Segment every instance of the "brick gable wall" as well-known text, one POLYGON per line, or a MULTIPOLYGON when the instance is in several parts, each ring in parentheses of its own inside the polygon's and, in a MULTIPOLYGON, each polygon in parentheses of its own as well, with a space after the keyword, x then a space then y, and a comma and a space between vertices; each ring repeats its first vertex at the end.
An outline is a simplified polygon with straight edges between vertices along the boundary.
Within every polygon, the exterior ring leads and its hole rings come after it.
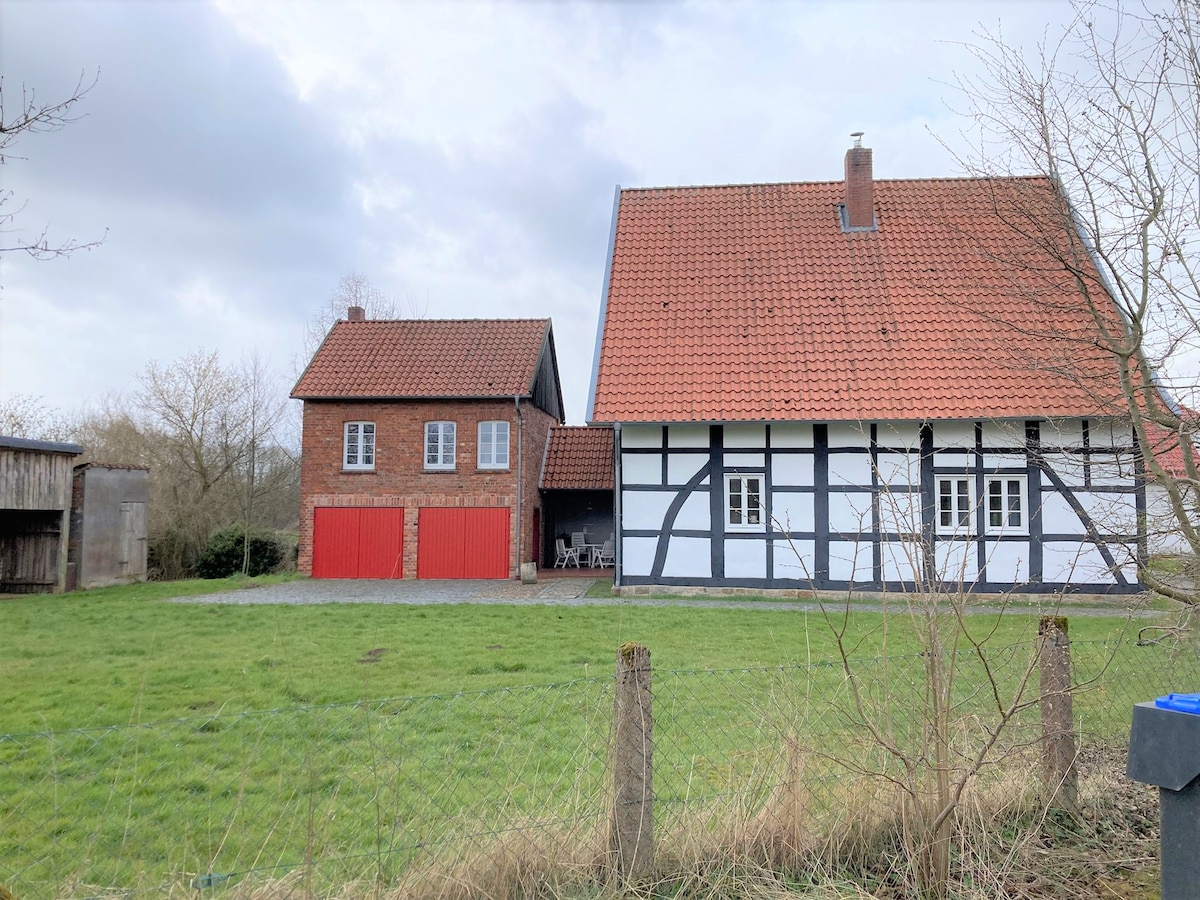
MULTIPOLYGON (((452 401, 306 401, 304 405, 301 474, 301 506, 298 568, 303 573, 312 574, 313 508, 320 506, 375 506, 404 508, 403 577, 414 578, 417 570, 418 516, 420 507, 508 507, 511 511, 510 578, 517 574, 516 542, 518 494, 518 431, 516 411, 512 400, 452 401), (346 421, 373 421, 376 427, 374 471, 342 471, 343 426, 346 421), (477 469, 477 426, 480 421, 507 421, 510 425, 510 468, 504 471, 477 469), (456 468, 451 471, 424 471, 424 423, 432 421, 456 422, 456 468)), ((526 401, 521 402, 523 461, 520 521, 522 562, 535 557, 538 540, 532 528, 535 510, 541 510, 537 482, 548 432, 555 419, 526 401)))

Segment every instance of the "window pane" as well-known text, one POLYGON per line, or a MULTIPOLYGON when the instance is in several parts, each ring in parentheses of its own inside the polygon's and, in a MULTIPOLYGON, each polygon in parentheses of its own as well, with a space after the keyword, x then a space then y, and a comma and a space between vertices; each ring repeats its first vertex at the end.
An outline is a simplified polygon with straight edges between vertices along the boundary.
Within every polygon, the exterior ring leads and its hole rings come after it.
POLYGON ((968 481, 964 479, 957 481, 958 523, 961 526, 969 526, 969 506, 968 481))
POLYGON ((1003 524, 1003 499, 1001 494, 1002 486, 999 481, 989 481, 988 486, 988 521, 989 527, 1001 527, 1003 524))
POLYGON ((1021 496, 1021 483, 1017 480, 1009 480, 1008 485, 1008 524, 1012 527, 1021 527, 1022 523, 1021 496))
POLYGON ((455 423, 443 423, 442 446, 442 455, 441 464, 448 466, 453 466, 455 462, 455 423))
POLYGON ((953 517, 951 486, 950 481, 942 479, 938 481, 939 497, 939 526, 948 528, 952 525, 953 517))
POLYGON ((747 507, 747 524, 761 524, 761 510, 760 503, 761 481, 757 478, 747 478, 746 483, 747 507))
POLYGON ((732 478, 728 480, 729 497, 728 502, 728 522, 732 525, 741 525, 743 521, 742 479, 738 478, 732 478))
POLYGON ((499 467, 504 467, 508 465, 509 459, 508 451, 509 433, 509 424, 506 422, 495 422, 494 439, 494 455, 493 453, 494 464, 499 467))

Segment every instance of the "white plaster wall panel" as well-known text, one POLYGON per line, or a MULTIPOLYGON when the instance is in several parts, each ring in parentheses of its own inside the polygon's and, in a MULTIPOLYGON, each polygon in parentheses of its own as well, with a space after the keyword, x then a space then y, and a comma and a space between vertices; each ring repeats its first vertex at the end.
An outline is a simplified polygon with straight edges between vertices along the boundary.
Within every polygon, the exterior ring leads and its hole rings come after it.
POLYGON ((920 533, 922 520, 921 498, 919 492, 904 492, 896 490, 883 493, 878 497, 880 530, 886 533, 920 533))
POLYGON ((710 541, 705 538, 674 537, 670 538, 663 570, 663 576, 679 577, 706 578, 711 577, 711 556, 710 541))
POLYGON ((1075 491, 1076 497, 1101 533, 1136 533, 1137 512, 1136 507, 1136 496, 1132 494, 1113 494, 1084 491, 1075 491))
MULTIPOLYGON (((1081 454, 1052 453, 1048 452, 1043 454, 1043 458, 1052 471, 1057 475, 1069 486, 1083 486, 1085 482, 1085 457, 1081 454)), ((1043 474, 1043 483, 1047 480, 1043 474)))
POLYGON ((668 448, 707 448, 710 443, 710 428, 706 425, 674 425, 668 427, 668 448))
POLYGON ((1062 495, 1057 492, 1044 492, 1042 496, 1042 531, 1046 534, 1074 534, 1085 535, 1086 531, 1078 516, 1062 495))
POLYGON ((773 448, 810 448, 814 446, 812 426, 808 424, 794 423, 771 424, 771 444, 773 448))
POLYGON ((935 571, 937 579, 955 584, 969 584, 975 581, 978 575, 978 562, 975 542, 971 541, 959 541, 949 542, 939 541, 934 545, 935 553, 935 571))
POLYGON ((866 453, 831 453, 828 458, 828 477, 830 485, 839 485, 872 486, 872 465, 870 456, 866 453))
POLYGON ((918 485, 920 478, 920 472, 919 453, 894 453, 881 451, 877 454, 876 463, 877 476, 880 484, 894 486, 918 485))
POLYGON ((872 543, 865 539, 859 542, 831 541, 829 547, 829 579, 835 581, 870 581, 873 577, 872 543))
POLYGON ((651 574, 657 546, 657 539, 649 537, 624 537, 622 541, 621 566, 623 575, 636 576, 647 576, 651 574))
POLYGON ((766 447, 766 426, 761 424, 735 424, 725 426, 723 434, 724 438, 723 444, 725 449, 762 448, 766 447))
POLYGON ((775 541, 773 553, 773 577, 807 582, 811 583, 815 577, 815 547, 813 541, 775 541))
POLYGON ((881 548, 882 576, 886 583, 908 582, 921 581, 924 577, 923 547, 918 541, 892 541, 882 543, 881 548))
POLYGON ((982 438, 984 447, 993 448, 1023 448, 1026 442, 1024 421, 984 421, 982 427, 982 438))
POLYGON ((1116 419, 1097 419, 1089 421, 1089 435, 1091 448, 1132 448, 1133 442, 1132 427, 1127 421, 1116 419))
POLYGON ((683 503, 675 520, 674 528, 692 530, 710 530, 711 522, 711 516, 708 491, 693 491, 683 503))
POLYGON ((1177 519, 1171 508, 1165 489, 1160 484, 1149 484, 1146 489, 1147 505, 1147 537, 1150 553, 1190 553, 1190 547, 1180 531, 1177 519))
POLYGON ((951 421, 933 423, 933 443, 935 450, 941 448, 958 447, 973 448, 975 444, 975 438, 974 423, 967 421, 951 421))
POLYGON ((984 453, 981 458, 981 466, 985 472, 992 473, 1002 469, 1026 469, 1028 460, 1024 453, 984 453))
POLYGON ((871 531, 872 526, 872 514, 871 495, 867 493, 855 493, 829 492, 829 530, 835 533, 852 534, 871 531))
POLYGON ((994 583, 1023 583, 1029 579, 1029 561, 1030 551, 1028 542, 1017 542, 1004 541, 985 543, 986 553, 985 563, 987 580, 994 583))
POLYGON ((621 434, 621 448, 660 448, 662 444, 662 427, 646 425, 627 425, 622 427, 621 434))
POLYGON ((920 424, 913 422, 882 422, 877 425, 877 446, 897 449, 904 448, 916 452, 920 447, 920 424))
POLYGON ((675 491, 633 491, 625 490, 622 494, 622 526, 624 530, 661 530, 668 507, 676 495, 675 491))
POLYGON ((727 468, 736 468, 757 469, 761 470, 765 468, 765 454, 759 453, 732 453, 726 452, 723 457, 723 465, 727 468))
POLYGON ((815 528, 814 507, 814 496, 810 493, 799 493, 776 491, 771 496, 773 526, 781 530, 812 532, 815 528))
POLYGON ((679 453, 673 453, 668 456, 668 475, 669 483, 677 485, 685 484, 706 466, 709 458, 707 454, 679 453))
POLYGON ((870 423, 862 422, 842 422, 828 424, 828 447, 833 448, 866 448, 870 446, 870 423))
MULTIPOLYGON (((1050 583, 1113 584, 1116 580, 1103 558, 1099 548, 1092 544, 1059 542, 1048 542, 1043 545, 1043 580, 1050 583)), ((1118 547, 1109 547, 1119 565, 1124 560, 1124 554, 1117 555, 1118 547)))
POLYGON ((1040 442, 1043 448, 1076 448, 1083 447, 1083 419, 1063 419, 1065 420, 1043 421, 1040 426, 1040 442))
POLYGON ((766 578, 766 541, 758 540, 724 540, 724 553, 725 575, 730 578, 766 578))
POLYGON ((933 457, 934 468, 943 469, 973 470, 976 458, 973 453, 962 453, 934 452, 933 457))
POLYGON ((1105 454, 1092 456, 1091 468, 1092 480, 1093 485, 1116 486, 1127 486, 1135 484, 1135 466, 1133 454, 1105 454))
POLYGON ((621 463, 622 470, 621 477, 623 485, 662 485, 662 459, 661 454, 637 454, 623 453, 621 463))
POLYGON ((812 486, 814 482, 814 461, 812 456, 808 454, 773 454, 771 463, 772 483, 777 486, 812 486))

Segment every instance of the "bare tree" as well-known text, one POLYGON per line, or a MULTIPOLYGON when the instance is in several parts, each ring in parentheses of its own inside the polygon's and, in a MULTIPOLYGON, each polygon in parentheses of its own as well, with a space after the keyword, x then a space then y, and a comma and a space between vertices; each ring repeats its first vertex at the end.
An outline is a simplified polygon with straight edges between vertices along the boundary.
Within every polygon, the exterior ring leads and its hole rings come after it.
POLYGON ((420 318, 413 304, 409 303, 406 310, 397 297, 387 294, 373 285, 365 275, 358 273, 351 273, 342 277, 327 302, 315 311, 305 326, 303 354, 299 368, 307 364, 335 323, 346 318, 348 308, 352 306, 362 307, 368 319, 396 319, 404 317, 402 311, 407 311, 410 318, 420 318))
POLYGON ((254 354, 244 360, 235 373, 242 386, 237 401, 241 409, 243 453, 241 465, 239 497, 244 538, 243 574, 249 574, 251 562, 251 531, 257 521, 258 505, 267 497, 282 493, 291 496, 295 488, 297 509, 299 504, 298 489, 299 457, 286 452, 278 440, 277 431, 285 419, 288 400, 285 392, 260 356, 254 354))
MULTIPOLYGON (((1122 404, 1132 422, 1149 482, 1161 486, 1170 518, 1194 564, 1200 557, 1200 478, 1194 442, 1198 419, 1170 395, 1194 398, 1199 387, 1195 377, 1200 350, 1200 24, 1200 6, 1191 0, 1134 9, 1095 0, 1076 0, 1074 20, 1064 32, 1028 55, 996 34, 985 34, 972 49, 982 66, 982 76, 958 81, 970 108, 977 148, 965 166, 979 177, 1035 173, 1051 178, 1061 203, 1031 202, 1009 222, 1017 238, 1053 259, 1060 271, 1074 281, 1100 336, 1090 338, 1120 380, 1122 404), (1168 465, 1169 453, 1181 454, 1182 465, 1168 465)), ((1158 592, 1191 606, 1200 603, 1200 589, 1146 566, 1142 580, 1158 592)))
MULTIPOLYGON (((89 80, 82 72, 75 87, 66 99, 53 103, 43 103, 37 100, 33 89, 22 86, 20 100, 13 113, 11 100, 6 108, 4 93, 4 80, 0 75, 0 165, 7 165, 10 160, 23 158, 12 154, 11 148, 19 138, 28 134, 58 131, 81 117, 74 112, 74 107, 95 87, 99 76, 99 71, 89 80)), ((92 248, 103 242, 104 238, 83 242, 69 240, 60 243, 51 241, 47 228, 31 240, 15 237, 10 241, 0 242, 0 253, 22 251, 38 260, 68 255, 77 250, 92 248)), ((0 233, 8 234, 16 230, 10 227, 23 207, 5 209, 13 199, 13 191, 0 189, 0 233)))
POLYGON ((17 393, 0 400, 0 435, 30 439, 56 441, 68 441, 73 439, 74 426, 68 415, 59 409, 47 406, 43 397, 17 393))

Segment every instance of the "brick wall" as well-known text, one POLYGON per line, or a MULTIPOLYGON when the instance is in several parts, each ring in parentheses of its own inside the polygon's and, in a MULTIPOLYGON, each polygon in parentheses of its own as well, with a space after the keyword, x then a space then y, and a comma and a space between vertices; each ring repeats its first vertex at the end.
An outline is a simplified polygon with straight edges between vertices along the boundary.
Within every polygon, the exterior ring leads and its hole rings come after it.
POLYGON ((523 461, 520 522, 518 518, 518 427, 513 400, 480 400, 476 401, 304 402, 301 474, 301 508, 298 564, 300 571, 311 574, 313 509, 317 506, 385 506, 405 508, 403 572, 405 578, 416 577, 418 509, 423 506, 510 507, 510 577, 517 574, 516 531, 521 528, 521 560, 531 559, 536 546, 532 528, 534 511, 541 507, 537 487, 548 430, 555 422, 548 414, 526 402, 521 403, 523 461), (510 423, 510 467, 506 470, 478 470, 477 465, 477 426, 480 421, 506 421, 510 423), (371 421, 376 424, 374 471, 343 471, 343 424, 348 421, 371 421), (430 421, 456 422, 456 468, 450 472, 424 470, 424 427, 430 421))

